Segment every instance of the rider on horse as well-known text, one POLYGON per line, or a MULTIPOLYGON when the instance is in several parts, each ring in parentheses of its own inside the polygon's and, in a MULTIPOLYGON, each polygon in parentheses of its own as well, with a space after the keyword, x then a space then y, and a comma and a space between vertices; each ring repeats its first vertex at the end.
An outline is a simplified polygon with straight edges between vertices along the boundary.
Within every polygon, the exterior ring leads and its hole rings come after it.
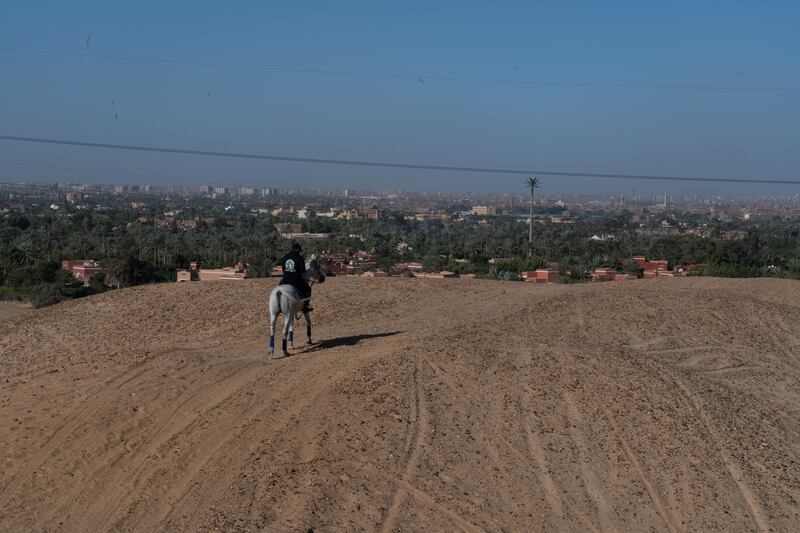
POLYGON ((282 343, 282 350, 284 355, 288 355, 287 344, 294 348, 294 321, 299 312, 304 315, 306 323, 306 331, 309 344, 313 344, 312 338, 309 301, 311 292, 309 282, 323 283, 326 278, 325 269, 321 257, 313 253, 307 265, 299 244, 294 243, 290 252, 282 258, 280 263, 283 270, 283 278, 278 286, 272 289, 269 300, 270 326, 269 351, 274 354, 276 323, 279 315, 284 315, 284 327, 282 343), (300 308, 302 302, 303 308, 300 308))
POLYGON ((313 310, 309 305, 311 294, 311 288, 308 282, 304 278, 306 267, 305 259, 302 254, 302 249, 299 243, 292 243, 290 252, 285 255, 280 261, 283 272, 283 276, 280 285, 288 284, 297 289, 301 299, 307 299, 304 304, 303 311, 308 312, 313 310))

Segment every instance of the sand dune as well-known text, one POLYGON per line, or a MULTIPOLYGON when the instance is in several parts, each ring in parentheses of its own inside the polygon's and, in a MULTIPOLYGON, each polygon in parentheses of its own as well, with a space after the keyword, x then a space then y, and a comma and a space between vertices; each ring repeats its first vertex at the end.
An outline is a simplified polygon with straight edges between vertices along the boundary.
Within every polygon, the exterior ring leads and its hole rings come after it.
POLYGON ((0 531, 188 530, 209 529, 291 531, 303 530, 628 531, 796 531, 800 520, 800 283, 775 280, 674 279, 573 286, 540 286, 482 281, 334 278, 315 289, 317 347, 300 346, 292 357, 266 361, 266 294, 274 281, 199 283, 138 287, 71 302, 0 321, 0 531))

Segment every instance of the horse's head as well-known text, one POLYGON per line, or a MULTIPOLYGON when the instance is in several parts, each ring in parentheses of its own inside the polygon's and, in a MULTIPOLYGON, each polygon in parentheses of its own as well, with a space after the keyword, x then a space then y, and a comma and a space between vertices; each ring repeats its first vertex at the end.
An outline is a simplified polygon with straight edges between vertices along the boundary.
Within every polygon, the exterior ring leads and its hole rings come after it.
POLYGON ((320 255, 314 252, 311 256, 306 266, 306 270, 308 273, 310 279, 318 283, 323 283, 326 277, 324 264, 320 255))

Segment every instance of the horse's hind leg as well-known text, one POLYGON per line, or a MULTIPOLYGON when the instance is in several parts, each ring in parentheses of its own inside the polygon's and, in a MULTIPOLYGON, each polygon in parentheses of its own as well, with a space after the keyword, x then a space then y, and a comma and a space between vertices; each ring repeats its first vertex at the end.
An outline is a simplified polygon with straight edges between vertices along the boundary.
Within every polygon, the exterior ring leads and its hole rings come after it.
POLYGON ((270 326, 269 330, 270 335, 269 340, 269 349, 270 355, 274 355, 275 343, 275 331, 277 323, 277 313, 273 313, 271 309, 270 314, 270 326))
POLYGON ((270 356, 274 356, 275 344, 275 335, 278 317, 281 313, 281 295, 280 291, 274 291, 270 296, 268 306, 270 316, 269 335, 269 350, 270 356))
POLYGON ((306 323, 307 341, 308 344, 313 344, 312 335, 312 325, 310 317, 310 313, 307 311, 303 311, 306 323))

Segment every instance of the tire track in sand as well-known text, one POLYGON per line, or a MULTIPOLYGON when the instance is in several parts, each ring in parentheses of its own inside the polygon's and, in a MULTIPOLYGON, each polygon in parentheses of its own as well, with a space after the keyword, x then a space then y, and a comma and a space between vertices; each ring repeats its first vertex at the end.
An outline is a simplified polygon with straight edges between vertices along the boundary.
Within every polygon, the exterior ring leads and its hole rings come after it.
MULTIPOLYGON (((194 424, 198 418, 212 410, 240 390, 256 381, 262 374, 263 364, 254 358, 237 365, 235 369, 192 391, 187 391, 180 400, 177 407, 169 411, 148 440, 146 446, 136 450, 134 455, 145 458, 137 468, 128 474, 121 470, 117 473, 125 477, 108 484, 116 488, 105 493, 96 499, 82 519, 91 521, 80 526, 79 530, 91 530, 106 529, 111 519, 123 507, 129 491, 139 489, 157 472, 158 460, 149 458, 157 453, 161 448, 194 424), (197 403, 186 407, 194 399, 200 399, 197 403), (98 516, 102 522, 96 522, 98 516)), ((209 446, 210 450, 215 450, 214 446, 209 446)))
MULTIPOLYGON (((638 477, 644 486, 654 507, 667 528, 671 532, 678 531, 674 523, 670 518, 670 512, 642 467, 636 455, 628 444, 627 439, 623 437, 617 426, 614 422, 614 418, 606 408, 601 406, 608 420, 612 430, 638 477)), ((574 364, 585 369, 588 372, 595 372, 592 368, 580 361, 577 357, 573 357, 574 364)), ((572 397, 572 409, 577 413, 577 405, 572 397)), ((579 316, 582 315, 579 304, 579 316)), ((580 325, 584 324, 581 318, 580 325)), ((568 409, 571 407, 568 402, 568 409)))
MULTIPOLYGON (((678 530, 674 524, 670 519, 670 515, 667 508, 656 490, 641 466, 636 455, 629 446, 626 440, 620 436, 619 441, 628 458, 640 480, 644 485, 655 508, 661 518, 669 531, 673 533, 678 530)), ((619 435, 618 431, 614 430, 619 435)))
POLYGON ((60 424, 28 462, 20 466, 0 492, 0 508, 4 507, 21 486, 29 478, 27 474, 31 474, 40 468, 45 461, 62 446, 65 441, 108 400, 114 396, 124 387, 154 369, 153 367, 143 369, 138 365, 106 381, 86 395, 81 405, 60 424))
MULTIPOLYGON (((582 416, 572 393, 565 391, 563 396, 570 427, 570 435, 579 458, 579 467, 584 486, 586 490, 596 507, 601 530, 606 531, 618 531, 619 527, 613 518, 614 511, 605 498, 606 489, 588 459, 588 444, 585 437, 580 428, 586 427, 582 416)), ((584 342, 589 338, 583 312, 583 302, 579 292, 575 297, 576 305, 576 322, 578 331, 584 342)), ((576 364, 586 367, 577 357, 572 357, 576 364)))
POLYGON ((345 464, 354 471, 359 471, 379 479, 394 483, 396 484, 419 502, 437 510, 447 517, 456 525, 464 531, 472 533, 485 533, 484 529, 469 522, 461 515, 439 502, 431 495, 411 483, 394 478, 385 472, 366 464, 353 461, 344 461, 343 464, 345 464))
MULTIPOLYGON (((100 451, 93 457, 93 462, 85 467, 92 469, 87 471, 86 477, 90 479, 102 478, 109 475, 118 477, 124 469, 124 465, 143 455, 147 457, 154 450, 147 448, 140 450, 130 444, 149 434, 149 439, 161 443, 168 441, 171 436, 184 430, 193 419, 186 420, 185 411, 202 411, 208 401, 213 401, 214 389, 224 382, 229 381, 234 382, 252 367, 252 359, 236 359, 215 364, 199 372, 210 374, 220 372, 211 382, 187 389, 181 393, 175 401, 178 404, 168 411, 162 413, 150 424, 154 429, 143 429, 120 440, 117 444, 100 451), (211 393, 208 398, 204 398, 190 409, 185 408, 188 403, 204 393, 211 393), (184 418, 178 418, 177 414, 184 414, 184 418)), ((60 496, 61 506, 51 505, 49 512, 40 513, 34 525, 38 528, 44 528, 53 517, 61 515, 77 494, 81 493, 83 489, 79 484, 60 496)), ((100 502, 105 501, 115 494, 113 489, 104 491, 94 499, 92 505, 97 506, 100 502)), ((131 486, 133 477, 124 482, 119 480, 111 486, 131 486)), ((188 376, 198 375, 198 366, 188 376)), ((137 473, 146 467, 143 463, 137 473)), ((100 514, 109 514, 106 509, 100 514)))
POLYGON ((472 524, 455 512, 436 501, 432 496, 406 481, 401 481, 397 484, 410 495, 419 501, 437 510, 446 516, 456 525, 464 531, 471 533, 484 533, 483 529, 472 524))
POLYGON ((387 533, 392 530, 407 492, 403 485, 410 484, 416 473, 417 465, 422 454, 429 429, 429 415, 426 400, 426 395, 420 382, 420 360, 417 356, 413 373, 413 377, 415 392, 415 401, 414 405, 415 421, 413 444, 400 482, 396 484, 394 491, 390 499, 391 503, 380 528, 381 533, 387 533))
MULTIPOLYGON (((576 521, 580 522, 584 532, 588 530, 598 532, 597 526, 579 509, 575 508, 565 509, 564 501, 561 494, 564 490, 556 481, 550 473, 551 471, 547 461, 547 457, 540 433, 533 425, 527 416, 521 415, 525 422, 526 442, 529 454, 537 472, 537 477, 545 492, 545 498, 552 511, 563 521, 570 521, 570 512, 576 521)), ((523 385, 527 398, 527 411, 533 410, 529 399, 534 396, 533 392, 527 385, 523 385)), ((561 529, 567 531, 571 530, 562 525, 561 529)))
POLYGON ((760 506, 756 495, 746 482, 741 468, 722 443, 721 439, 702 405, 702 400, 688 388, 686 384, 675 374, 656 367, 657 371, 661 374, 663 379, 670 380, 677 385, 685 398, 694 409, 704 426, 718 452, 725 468, 734 482, 750 516, 760 531, 765 532, 770 530, 766 515, 760 506))
MULTIPOLYGON (((156 528, 168 530, 171 517, 180 506, 191 497, 193 485, 198 483, 198 478, 211 462, 218 458, 218 452, 240 437, 235 428, 248 428, 256 420, 264 418, 266 413, 272 409, 272 403, 266 402, 248 405, 248 410, 234 419, 221 419, 217 426, 214 438, 207 439, 194 449, 194 454, 181 468, 181 475, 170 486, 170 491, 154 505, 149 514, 150 522, 137 522, 132 525, 135 530, 156 528)), ((321 391, 291 405, 291 409, 281 412, 285 417, 298 416, 319 400, 321 391)), ((110 526, 112 530, 124 529, 125 524, 120 520, 110 526)), ((284 431, 288 423, 272 431, 284 431)))
POLYGON ((585 423, 572 393, 564 392, 564 398, 569 424, 570 435, 573 442, 579 458, 579 467, 584 486, 596 508, 601 530, 606 531, 618 531, 622 529, 616 522, 614 509, 607 501, 606 496, 607 490, 594 469, 589 458, 589 448, 587 440, 580 428, 585 427, 585 423))
MULTIPOLYGON (((741 468, 725 447, 716 429, 704 409, 700 398, 692 392, 676 372, 667 370, 663 364, 654 359, 647 357, 650 365, 664 382, 676 384, 686 404, 694 410, 704 427, 719 455, 724 467, 733 481, 749 515, 759 530, 763 532, 769 531, 768 521, 766 515, 759 505, 756 495, 746 482, 741 468)), ((709 348, 706 346, 661 350, 645 350, 645 355, 652 355, 664 352, 673 352, 684 353, 709 348)), ((653 343, 647 343, 627 347, 636 350, 640 350, 653 343)))
MULTIPOLYGON (((130 521, 124 517, 109 526, 111 530, 131 529, 136 530, 167 529, 182 529, 175 526, 176 515, 191 498, 204 502, 203 491, 224 492, 229 488, 242 470, 242 463, 217 462, 221 457, 218 452, 234 440, 245 441, 251 440, 246 435, 263 437, 259 428, 265 420, 271 420, 270 434, 290 435, 293 440, 293 453, 306 453, 298 450, 308 447, 308 434, 302 424, 298 428, 296 420, 303 417, 307 421, 320 419, 319 406, 325 404, 319 399, 330 392, 331 388, 372 361, 375 354, 383 352, 386 342, 376 343, 364 343, 361 349, 351 353, 350 366, 341 366, 335 358, 319 359, 309 365, 303 363, 312 361, 300 356, 286 359, 276 367, 276 373, 270 372, 265 375, 266 386, 250 385, 256 391, 241 413, 237 414, 236 420, 219 419, 216 436, 205 441, 182 465, 180 478, 173 481, 167 494, 160 498, 158 504, 148 510, 148 517, 130 521), (319 381, 325 382, 296 400, 276 411, 273 405, 276 398, 285 399, 308 382, 319 381), (240 428, 236 432, 222 428, 232 424, 240 428), (204 479, 198 480, 199 475, 204 475, 204 479)), ((273 524, 266 527, 271 531, 291 530, 273 524)), ((332 353, 341 353, 346 347, 331 348, 332 353)), ((262 445, 256 445, 255 449, 262 449, 262 445)), ((261 353, 257 347, 253 353, 261 353)), ((313 453, 309 447, 306 452, 313 453)))
POLYGON ((537 467, 537 476, 545 492, 545 498, 553 514, 560 519, 564 519, 563 503, 556 484, 548 469, 545 453, 539 434, 533 427, 529 420, 526 417, 525 424, 526 438, 529 452, 537 467))

